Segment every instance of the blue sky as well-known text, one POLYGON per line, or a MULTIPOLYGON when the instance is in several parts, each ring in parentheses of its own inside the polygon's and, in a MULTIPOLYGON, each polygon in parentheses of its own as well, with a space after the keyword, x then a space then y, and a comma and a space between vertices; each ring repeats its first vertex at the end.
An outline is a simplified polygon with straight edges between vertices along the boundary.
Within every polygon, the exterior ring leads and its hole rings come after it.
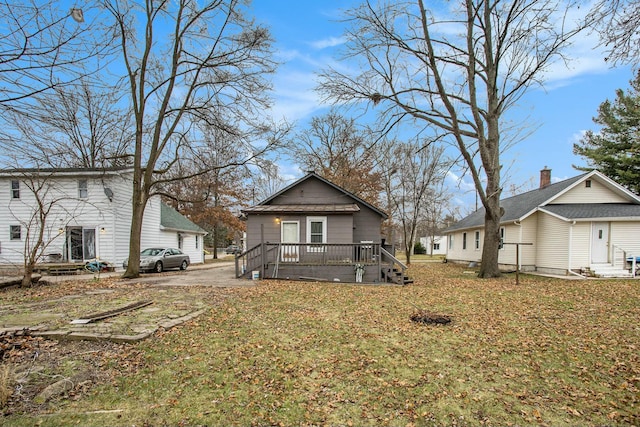
MULTIPOLYGON (((629 67, 612 68, 603 61, 604 54, 595 48, 596 36, 584 35, 569 52, 575 59, 568 69, 559 63, 549 73, 544 89, 534 88, 521 99, 517 108, 511 112, 512 119, 536 126, 535 132, 502 155, 508 183, 530 189, 538 185, 539 170, 546 166, 552 169, 552 178, 555 182, 581 173, 572 168, 572 164, 585 164, 582 160, 572 154, 572 145, 586 129, 596 129, 592 119, 597 113, 598 106, 606 99, 615 99, 615 89, 627 87, 634 75, 629 67)), ((254 0, 252 8, 256 20, 270 27, 276 40, 277 58, 283 63, 274 79, 276 105, 273 111, 276 118, 285 117, 302 128, 312 116, 325 113, 328 106, 321 104, 314 91, 316 72, 330 64, 337 62, 344 26, 340 10, 358 4, 359 0, 254 0)), ((464 178, 457 195, 457 204, 469 203, 470 178, 464 178)), ((289 178, 299 178, 302 174, 294 165, 280 164, 283 175, 289 178)), ((455 175, 449 180, 453 184, 455 175)))

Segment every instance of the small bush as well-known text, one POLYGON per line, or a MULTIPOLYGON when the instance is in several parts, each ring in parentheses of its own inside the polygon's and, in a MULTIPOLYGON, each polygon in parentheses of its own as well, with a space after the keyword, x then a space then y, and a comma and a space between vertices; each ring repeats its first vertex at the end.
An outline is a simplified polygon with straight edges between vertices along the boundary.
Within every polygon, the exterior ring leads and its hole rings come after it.
POLYGON ((414 254, 421 255, 422 255, 427 253, 426 249, 422 244, 421 242, 416 242, 414 246, 414 254))

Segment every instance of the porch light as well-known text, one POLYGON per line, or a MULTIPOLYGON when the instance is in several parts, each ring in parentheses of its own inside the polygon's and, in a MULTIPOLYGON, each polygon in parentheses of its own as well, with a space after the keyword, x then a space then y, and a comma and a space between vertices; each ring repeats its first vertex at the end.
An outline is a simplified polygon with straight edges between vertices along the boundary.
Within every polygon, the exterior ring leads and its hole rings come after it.
POLYGON ((279 224, 280 222, 280 218, 278 215, 275 219, 276 224, 279 224))
POLYGON ((100 230, 100 234, 104 234, 106 233, 106 229, 105 227, 101 227, 100 230))
POLYGON ((65 231, 64 230, 63 228, 59 228, 58 231, 59 234, 61 234, 65 231))

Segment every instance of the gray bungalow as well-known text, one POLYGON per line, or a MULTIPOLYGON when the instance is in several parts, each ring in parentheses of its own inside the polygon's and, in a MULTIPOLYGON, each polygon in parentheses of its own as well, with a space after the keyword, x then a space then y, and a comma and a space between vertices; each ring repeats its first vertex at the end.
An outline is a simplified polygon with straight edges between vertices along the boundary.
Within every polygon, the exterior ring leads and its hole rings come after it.
POLYGON ((382 223, 388 216, 383 211, 318 175, 313 171, 304 177, 258 204, 242 210, 247 225, 246 250, 236 258, 236 275, 248 277, 257 274, 264 278, 374 283, 389 282, 404 284, 411 282, 403 275, 407 267, 394 257, 392 249, 384 244, 382 233, 382 223))

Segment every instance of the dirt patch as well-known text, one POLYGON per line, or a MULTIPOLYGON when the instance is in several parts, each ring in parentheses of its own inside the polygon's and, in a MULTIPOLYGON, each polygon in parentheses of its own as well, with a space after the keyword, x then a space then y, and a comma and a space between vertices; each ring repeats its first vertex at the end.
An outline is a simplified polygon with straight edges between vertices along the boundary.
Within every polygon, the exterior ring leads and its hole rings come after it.
POLYGON ((2 350, 0 357, 0 396, 9 396, 0 400, 0 413, 5 414, 44 411, 61 399, 76 399, 97 384, 113 381, 117 376, 133 372, 143 365, 143 355, 137 350, 137 346, 102 338, 107 337, 152 336, 206 311, 234 293, 232 289, 218 288, 203 286, 159 287, 152 284, 136 283, 111 277, 98 280, 79 280, 56 283, 41 282, 29 288, 6 288, 0 290, 0 343, 2 350), (152 301, 150 305, 85 324, 72 324, 73 320, 91 313, 108 312, 140 301, 152 301), (75 340, 59 340, 61 334, 75 340), (81 338, 86 336, 94 338, 90 341, 81 338))

